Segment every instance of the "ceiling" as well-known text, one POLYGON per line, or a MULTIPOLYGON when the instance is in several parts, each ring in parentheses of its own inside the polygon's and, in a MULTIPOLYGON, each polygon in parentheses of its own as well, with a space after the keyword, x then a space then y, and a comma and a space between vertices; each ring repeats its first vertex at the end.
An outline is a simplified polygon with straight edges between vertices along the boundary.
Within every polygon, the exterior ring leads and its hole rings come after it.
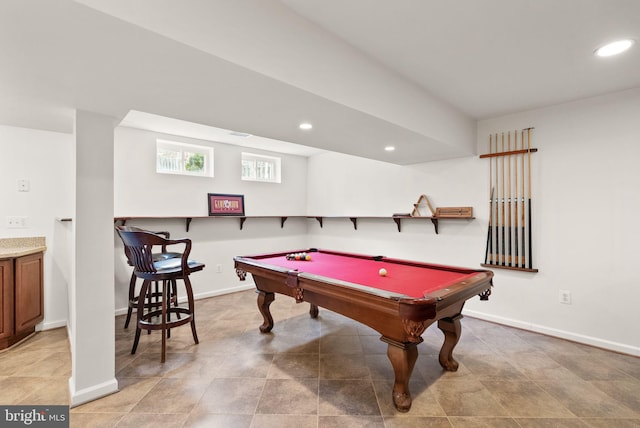
POLYGON ((624 57, 604 59, 593 56, 593 51, 604 43, 621 38, 636 38, 640 43, 640 2, 636 0, 461 0, 453 1, 422 0, 384 1, 356 0, 340 1, 281 0, 305 18, 316 23, 432 94, 478 120, 560 103, 640 86, 640 46, 624 57))
POLYGON ((640 1, 634 0, 404 0, 400 2, 363 0, 185 0, 178 2, 170 0, 3 0, 0 4, 0 124, 72 133, 75 109, 110 115, 130 126, 220 141, 227 129, 251 134, 255 137, 225 142, 310 156, 324 149, 401 164, 474 155, 476 143, 475 126, 477 120, 640 87, 640 44, 621 57, 602 59, 591 55, 597 46, 623 36, 640 40, 640 1), (300 121, 310 121, 315 127, 308 132, 297 129, 300 121), (384 152, 386 145, 396 145, 396 152, 384 152))

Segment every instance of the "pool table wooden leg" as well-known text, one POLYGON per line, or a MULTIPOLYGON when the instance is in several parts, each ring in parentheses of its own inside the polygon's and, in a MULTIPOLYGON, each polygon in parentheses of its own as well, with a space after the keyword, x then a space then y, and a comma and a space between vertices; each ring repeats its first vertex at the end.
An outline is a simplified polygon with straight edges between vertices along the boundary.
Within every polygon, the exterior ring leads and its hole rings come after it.
POLYGON ((271 331, 274 325, 274 322, 269 308, 270 304, 274 301, 275 297, 274 292, 266 292, 261 290, 257 290, 258 295, 257 302, 259 310, 263 317, 264 321, 262 325, 259 328, 262 333, 267 333, 271 331))
POLYGON ((438 321, 438 328, 445 334, 445 339, 439 355, 439 363, 446 371, 457 371, 459 364, 452 356, 453 350, 459 340, 461 332, 461 327, 460 320, 464 317, 460 314, 451 318, 443 318, 438 321))
POLYGON ((413 343, 401 343, 382 337, 382 340, 388 343, 388 350, 387 354, 393 368, 395 375, 395 380, 392 392, 392 396, 393 402, 397 410, 401 412, 407 412, 411 409, 412 400, 409 388, 409 381, 418 356, 417 344, 413 343))
POLYGON ((310 317, 314 319, 318 317, 319 311, 319 310, 318 306, 314 304, 310 304, 310 312, 309 310, 310 317))

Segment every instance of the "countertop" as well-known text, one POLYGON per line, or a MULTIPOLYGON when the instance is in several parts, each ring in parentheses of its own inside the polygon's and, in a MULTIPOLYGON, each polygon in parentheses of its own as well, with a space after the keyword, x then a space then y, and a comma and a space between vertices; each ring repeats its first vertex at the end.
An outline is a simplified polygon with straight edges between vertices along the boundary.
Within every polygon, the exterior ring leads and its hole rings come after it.
POLYGON ((44 252, 46 250, 45 237, 23 237, 21 238, 0 238, 0 259, 14 258, 28 255, 40 252, 44 252))

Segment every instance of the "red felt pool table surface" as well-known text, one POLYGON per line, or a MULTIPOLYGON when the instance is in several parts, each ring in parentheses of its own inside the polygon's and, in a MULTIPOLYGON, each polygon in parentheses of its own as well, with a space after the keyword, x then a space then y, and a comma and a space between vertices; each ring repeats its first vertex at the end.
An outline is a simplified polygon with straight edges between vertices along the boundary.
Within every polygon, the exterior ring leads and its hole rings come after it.
POLYGON ((276 266, 290 270, 296 270, 301 273, 307 273, 350 283, 362 285, 393 293, 402 294, 412 298, 421 298, 443 288, 475 276, 479 272, 473 271, 462 271, 436 265, 421 264, 385 259, 378 261, 370 257, 347 256, 320 251, 307 253, 311 256, 311 261, 289 260, 283 255, 272 257, 259 257, 260 263, 276 266), (381 268, 387 269, 386 277, 378 274, 381 268))

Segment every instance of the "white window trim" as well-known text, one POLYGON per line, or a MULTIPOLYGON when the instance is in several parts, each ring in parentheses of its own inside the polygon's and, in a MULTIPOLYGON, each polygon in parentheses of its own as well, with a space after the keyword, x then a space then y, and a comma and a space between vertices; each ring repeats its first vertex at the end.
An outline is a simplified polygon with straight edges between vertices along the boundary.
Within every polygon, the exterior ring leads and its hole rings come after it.
POLYGON ((261 155, 253 153, 243 152, 241 154, 241 180, 246 181, 252 181, 274 183, 281 183, 281 157, 261 155), (261 178, 257 177, 257 167, 256 165, 258 161, 268 162, 272 164, 273 172, 273 178, 261 178), (246 175, 244 166, 245 162, 253 162, 249 175, 246 175))
POLYGON ((203 177, 214 177, 214 149, 208 146, 183 143, 160 139, 156 139, 156 172, 161 174, 180 175, 203 177), (186 152, 203 154, 205 162, 203 172, 193 172, 184 169, 183 153, 186 152), (180 154, 174 169, 163 169, 160 165, 158 153, 160 149, 173 151, 180 154))

